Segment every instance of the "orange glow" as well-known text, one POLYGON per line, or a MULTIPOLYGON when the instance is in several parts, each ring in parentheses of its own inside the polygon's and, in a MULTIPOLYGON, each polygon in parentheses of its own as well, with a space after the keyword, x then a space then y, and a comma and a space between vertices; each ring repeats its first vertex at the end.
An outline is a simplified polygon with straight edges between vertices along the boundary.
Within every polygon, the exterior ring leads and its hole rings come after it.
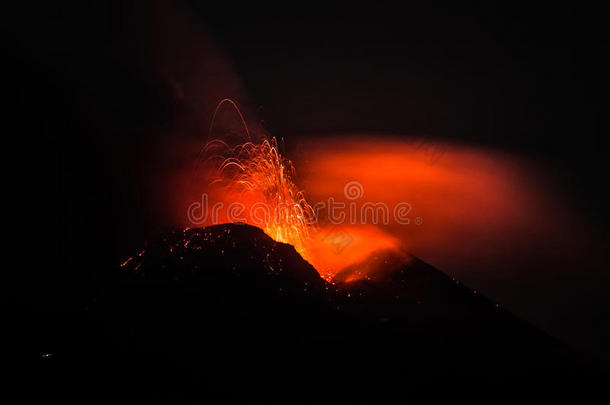
MULTIPOLYGON (((373 267, 365 268, 366 261, 373 252, 390 251, 402 252, 401 243, 398 239, 373 226, 330 225, 318 227, 317 232, 307 243, 307 258, 318 271, 322 277, 328 281, 333 280, 337 274, 351 266, 353 267, 351 277, 346 277, 346 281, 354 281, 365 277, 377 269, 373 267)), ((408 259, 404 254, 405 261, 408 259)))
MULTIPOLYGON (((195 178, 185 182, 186 176, 177 177, 174 213, 184 216, 187 209, 185 202, 201 201, 202 192, 208 196, 211 215, 202 222, 184 224, 188 226, 204 226, 219 223, 241 221, 260 227, 275 240, 290 244, 329 281, 351 281, 367 277, 376 272, 373 262, 383 265, 383 259, 371 259, 380 252, 408 259, 406 251, 450 273, 461 270, 462 280, 474 282, 491 277, 490 269, 499 269, 492 276, 510 278, 514 271, 531 267, 532 246, 541 246, 535 253, 548 262, 560 262, 570 251, 566 246, 565 229, 570 228, 573 236, 581 226, 574 223, 574 216, 565 209, 566 203, 539 167, 526 160, 492 150, 437 143, 419 139, 394 138, 385 136, 356 136, 310 137, 290 153, 299 171, 293 171, 292 163, 283 157, 275 139, 248 132, 237 142, 235 127, 219 140, 210 142, 204 152, 208 164, 198 167, 195 178), (327 211, 317 212, 315 225, 310 224, 317 202, 326 202, 331 198, 344 205, 347 217, 338 223, 331 221, 327 211), (382 203, 388 207, 388 220, 359 215, 353 222, 348 209, 362 214, 364 205, 382 203), (281 215, 261 220, 251 216, 251 208, 261 203, 273 209, 282 206, 281 215), (405 203, 409 203, 408 224, 395 221, 392 208, 405 203), (363 188, 357 198, 346 196, 345 185, 356 181, 363 188), (226 212, 227 205, 240 202, 245 208, 236 215, 226 212), (223 202, 225 209, 214 212, 214 205, 223 202)), ((578 238, 574 237, 569 249, 576 249, 578 238)), ((240 114, 238 126, 246 126, 240 114)))
POLYGON ((276 139, 272 137, 272 141, 264 140, 259 144, 248 142, 236 146, 232 148, 223 141, 215 140, 208 143, 205 149, 206 155, 212 155, 208 160, 217 161, 211 183, 225 191, 225 196, 243 204, 244 209, 242 221, 261 227, 268 235, 277 241, 293 245, 303 257, 307 258, 307 242, 310 238, 310 226, 313 222, 313 213, 303 194, 291 180, 292 167, 290 161, 284 159, 278 151, 276 139))
POLYGON ((406 201, 412 208, 409 224, 405 225, 392 220, 375 226, 379 234, 396 239, 400 248, 452 274, 459 274, 462 280, 475 285, 489 279, 509 281, 530 273, 542 278, 540 267, 543 260, 545 269, 564 268, 567 261, 575 262, 577 251, 588 251, 587 223, 570 208, 571 203, 561 191, 546 167, 516 156, 488 149, 429 142, 425 140, 372 136, 337 136, 311 137, 301 143, 293 154, 295 165, 299 168, 298 179, 311 201, 320 201, 332 196, 338 201, 350 203, 343 194, 345 183, 356 180, 362 185, 363 195, 354 202, 360 207, 367 202, 382 202, 391 207, 406 201))
POLYGON ((310 261, 324 279, 330 281, 343 269, 350 266, 356 270, 349 281, 367 276, 358 265, 376 251, 399 250, 401 245, 399 240, 374 226, 359 224, 343 224, 333 225, 327 222, 319 223, 312 207, 306 199, 304 193, 293 183, 294 171, 291 162, 281 155, 275 138, 264 139, 257 143, 251 141, 252 137, 243 116, 233 101, 226 99, 220 102, 214 113, 210 133, 214 130, 215 120, 220 108, 226 104, 234 108, 238 115, 245 137, 245 142, 229 144, 230 137, 223 133, 223 139, 211 139, 202 150, 196 172, 197 178, 206 196, 207 209, 212 211, 202 225, 229 222, 243 222, 260 227, 276 241, 291 244, 304 259, 310 261), (223 205, 217 212, 213 207, 219 204, 223 205))
MULTIPOLYGON (((221 209, 217 217, 209 217, 209 224, 240 221, 260 227, 274 240, 292 245, 302 257, 313 265, 324 279, 331 281, 342 269, 363 262, 372 252, 386 250, 398 250, 401 244, 398 239, 385 233, 375 226, 341 224, 337 225, 323 225, 317 222, 312 208, 305 198, 303 192, 298 189, 292 180, 293 172, 291 163, 279 154, 276 141, 273 137, 271 141, 264 140, 259 144, 248 142, 230 148, 224 141, 214 140, 206 145, 203 156, 208 156, 207 162, 212 164, 212 169, 203 170, 209 180, 208 195, 213 197, 215 204, 222 202, 224 207, 229 207, 237 202, 243 209, 236 213, 221 209)), ((354 267, 355 271, 350 281, 365 277, 369 273, 361 271, 361 267, 354 267)))

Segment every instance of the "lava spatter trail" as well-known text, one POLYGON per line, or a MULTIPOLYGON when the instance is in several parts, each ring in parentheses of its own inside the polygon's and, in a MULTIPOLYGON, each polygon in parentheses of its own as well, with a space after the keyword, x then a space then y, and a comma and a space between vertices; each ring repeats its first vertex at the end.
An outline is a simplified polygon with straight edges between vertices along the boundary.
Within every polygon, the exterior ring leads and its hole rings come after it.
POLYGON ((302 190, 298 189, 292 179, 294 169, 291 162, 281 155, 275 137, 270 140, 264 138, 258 143, 251 142, 251 134, 241 112, 235 102, 229 99, 224 99, 218 105, 215 111, 210 129, 210 135, 213 134, 216 117, 221 106, 226 103, 230 104, 238 114, 247 138, 245 142, 232 146, 222 139, 212 139, 203 147, 201 156, 215 168, 209 182, 221 188, 226 196, 244 204, 247 208, 246 222, 260 227, 275 240, 293 245, 300 254, 307 258, 307 241, 310 235, 310 230, 315 222, 315 216, 312 208, 308 203, 302 190))
POLYGON ((214 152, 209 159, 218 161, 215 174, 211 180, 211 184, 221 186, 227 193, 245 205, 251 215, 246 217, 246 222, 259 226, 275 240, 293 245, 297 251, 307 258, 307 242, 315 222, 315 217, 312 207, 307 203, 303 191, 299 190, 292 180, 293 168, 291 162, 282 157, 278 150, 277 140, 273 137, 270 141, 265 139, 259 144, 247 142, 231 148, 224 142, 215 139, 206 145, 205 152, 214 152))

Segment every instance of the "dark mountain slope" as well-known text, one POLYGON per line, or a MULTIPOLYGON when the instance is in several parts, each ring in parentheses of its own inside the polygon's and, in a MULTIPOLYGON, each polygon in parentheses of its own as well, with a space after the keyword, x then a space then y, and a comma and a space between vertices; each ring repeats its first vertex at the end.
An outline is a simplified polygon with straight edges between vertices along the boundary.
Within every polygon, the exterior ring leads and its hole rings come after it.
POLYGON ((292 246, 275 242, 257 228, 241 224, 230 224, 206 228, 174 231, 150 244, 103 280, 97 280, 90 300, 71 321, 41 327, 39 340, 52 355, 39 358, 36 377, 55 393, 75 389, 88 397, 148 399, 206 399, 212 396, 245 397, 260 396, 284 399, 379 399, 434 387, 439 381, 467 388, 486 383, 514 388, 535 380, 536 385, 586 379, 589 371, 568 348, 511 315, 495 304, 414 257, 407 264, 383 252, 368 259, 385 263, 384 275, 363 281, 328 283, 321 279, 315 269, 300 257, 292 246))

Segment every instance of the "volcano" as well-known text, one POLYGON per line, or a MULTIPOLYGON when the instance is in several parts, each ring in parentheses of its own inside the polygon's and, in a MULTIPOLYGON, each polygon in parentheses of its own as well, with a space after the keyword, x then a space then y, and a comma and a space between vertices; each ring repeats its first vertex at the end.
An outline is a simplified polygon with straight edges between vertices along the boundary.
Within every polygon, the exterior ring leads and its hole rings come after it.
POLYGON ((379 399, 432 386, 439 380, 470 385, 485 382, 510 386, 517 381, 554 381, 581 375, 585 366, 569 348, 514 316, 495 303, 413 256, 407 262, 382 252, 366 260, 383 263, 383 273, 353 282, 341 280, 341 273, 329 283, 289 245, 274 241, 258 228, 244 224, 227 224, 173 231, 149 243, 140 252, 112 271, 104 280, 95 280, 96 287, 76 321, 53 333, 53 353, 40 359, 39 376, 49 389, 65 392, 66 385, 89 397, 166 399, 170 400, 217 397, 337 398, 379 399))

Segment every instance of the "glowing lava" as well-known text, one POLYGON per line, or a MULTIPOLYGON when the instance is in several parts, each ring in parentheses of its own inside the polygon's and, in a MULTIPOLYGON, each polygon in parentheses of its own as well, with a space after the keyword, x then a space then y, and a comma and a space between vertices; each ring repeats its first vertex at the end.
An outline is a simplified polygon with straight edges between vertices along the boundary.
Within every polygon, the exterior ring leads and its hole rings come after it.
POLYGON ((252 142, 249 129, 237 105, 231 99, 224 99, 219 103, 213 116, 210 132, 212 134, 217 113, 224 104, 230 104, 239 115, 247 140, 234 146, 221 139, 214 139, 208 142, 202 151, 202 155, 208 164, 212 164, 213 171, 210 177, 210 184, 228 205, 230 212, 226 213, 228 220, 235 221, 236 211, 241 221, 260 227, 274 240, 292 245, 306 260, 310 258, 307 247, 314 229, 315 216, 302 191, 298 189, 292 179, 294 169, 291 162, 283 157, 279 152, 276 138, 264 139, 258 143, 252 142))
POLYGON ((313 210, 306 200, 302 191, 297 188, 291 178, 293 170, 291 162, 283 158, 279 152, 276 139, 272 137, 271 141, 265 140, 258 144, 247 142, 232 148, 223 141, 213 140, 206 145, 206 152, 215 151, 211 158, 220 160, 212 184, 217 184, 224 188, 227 193, 242 203, 248 214, 245 222, 261 227, 268 235, 277 241, 290 244, 304 257, 308 258, 306 245, 311 233, 310 229, 315 221, 313 210))
MULTIPOLYGON (((219 109, 226 104, 232 106, 239 116, 245 138, 241 137, 242 142, 230 143, 231 134, 223 133, 223 139, 212 139, 205 145, 200 156, 203 166, 197 169, 204 173, 207 180, 207 189, 217 207, 222 205, 222 209, 211 217, 211 224, 226 222, 244 222, 261 228, 274 240, 292 245, 302 257, 313 265, 324 279, 330 281, 343 269, 364 261, 372 252, 380 250, 396 250, 400 245, 398 239, 390 236, 373 226, 320 224, 312 206, 308 203, 302 190, 293 182, 294 170, 292 163, 280 154, 276 138, 267 139, 263 136, 260 142, 253 142, 247 125, 236 104, 231 99, 224 99, 217 105, 210 129, 212 134, 219 109)), ((355 272, 353 276, 344 279, 351 280, 367 277, 367 272, 355 272)))

